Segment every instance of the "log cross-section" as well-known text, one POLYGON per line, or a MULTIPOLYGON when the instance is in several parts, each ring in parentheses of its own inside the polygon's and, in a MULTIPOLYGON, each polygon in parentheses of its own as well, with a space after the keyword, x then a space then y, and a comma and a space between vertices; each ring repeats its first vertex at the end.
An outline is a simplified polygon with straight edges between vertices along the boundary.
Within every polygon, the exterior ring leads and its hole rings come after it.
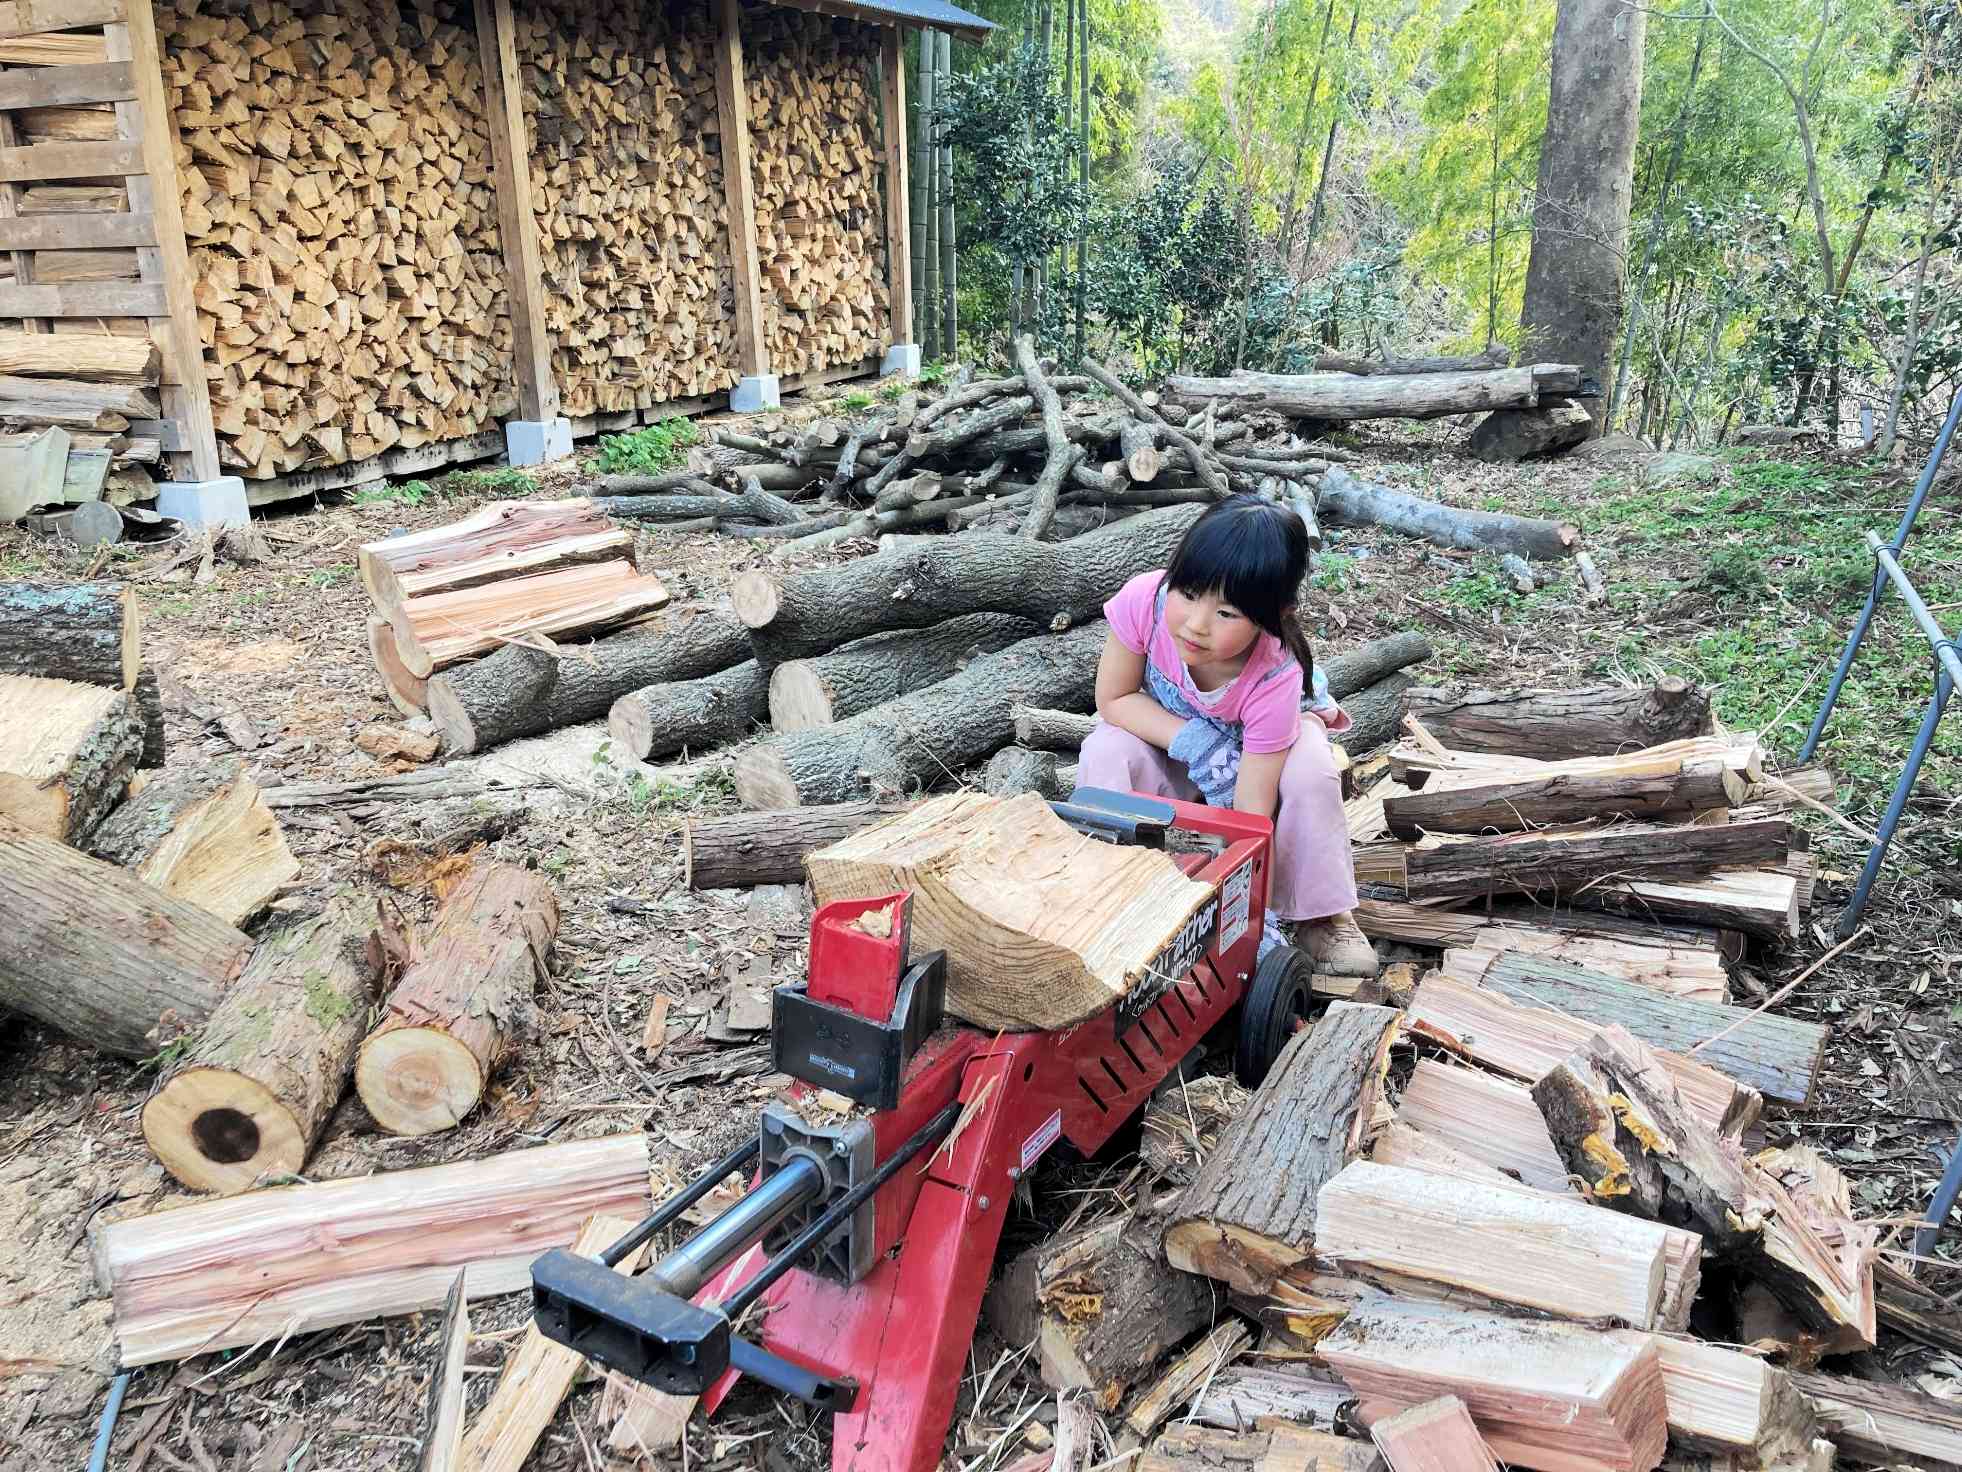
POLYGON ((749 119, 741 28, 742 0, 718 0, 716 7, 720 29, 715 48, 717 104, 728 234, 734 287, 735 357, 743 377, 755 377, 769 372, 762 308, 749 119))
POLYGON ((513 340, 513 365, 521 417, 532 422, 558 417, 559 401, 546 322, 537 226, 534 221, 529 151, 526 137, 510 0, 475 0, 476 24, 484 83, 484 99, 493 154, 497 205, 513 340))

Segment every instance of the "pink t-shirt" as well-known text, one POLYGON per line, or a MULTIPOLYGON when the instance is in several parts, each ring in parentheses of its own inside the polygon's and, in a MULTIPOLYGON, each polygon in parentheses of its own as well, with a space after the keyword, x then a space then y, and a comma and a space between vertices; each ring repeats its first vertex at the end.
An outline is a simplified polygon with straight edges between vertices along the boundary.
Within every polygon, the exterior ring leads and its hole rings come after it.
POLYGON ((1135 576, 1104 605, 1104 613, 1117 640, 1134 653, 1144 654, 1154 668, 1178 685, 1192 705, 1217 721, 1242 725, 1242 750, 1256 755, 1292 749, 1300 734, 1304 685, 1302 668, 1276 636, 1261 632, 1240 674, 1221 691, 1200 693, 1179 654, 1176 642, 1159 613, 1157 596, 1165 574, 1159 569, 1135 576))

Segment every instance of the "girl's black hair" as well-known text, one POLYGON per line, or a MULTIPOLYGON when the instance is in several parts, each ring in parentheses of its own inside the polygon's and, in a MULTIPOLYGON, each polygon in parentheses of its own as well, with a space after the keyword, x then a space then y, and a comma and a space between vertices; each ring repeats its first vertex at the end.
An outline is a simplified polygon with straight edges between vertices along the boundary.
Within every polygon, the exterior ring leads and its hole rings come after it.
POLYGON ((1238 494, 1213 505, 1196 520, 1179 543, 1166 574, 1166 586, 1190 597, 1214 593, 1283 643, 1302 668, 1305 688, 1312 688, 1314 658, 1293 611, 1309 564, 1310 546, 1305 524, 1293 510, 1252 494, 1238 494))

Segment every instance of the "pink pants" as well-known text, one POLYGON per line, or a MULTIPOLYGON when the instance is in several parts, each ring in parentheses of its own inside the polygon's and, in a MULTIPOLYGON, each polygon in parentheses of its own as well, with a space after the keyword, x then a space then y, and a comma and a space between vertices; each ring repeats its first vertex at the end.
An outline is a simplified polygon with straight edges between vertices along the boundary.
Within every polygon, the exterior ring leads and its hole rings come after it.
MULTIPOLYGON (((1299 739, 1289 753, 1280 778, 1273 875, 1268 905, 1277 919, 1288 922, 1319 919, 1347 912, 1357 904, 1352 852, 1341 795, 1340 780, 1321 721, 1304 714, 1299 739)), ((1083 744, 1077 776, 1078 785, 1130 791, 1201 803, 1204 798, 1187 777, 1185 766, 1147 741, 1100 721, 1083 744)))

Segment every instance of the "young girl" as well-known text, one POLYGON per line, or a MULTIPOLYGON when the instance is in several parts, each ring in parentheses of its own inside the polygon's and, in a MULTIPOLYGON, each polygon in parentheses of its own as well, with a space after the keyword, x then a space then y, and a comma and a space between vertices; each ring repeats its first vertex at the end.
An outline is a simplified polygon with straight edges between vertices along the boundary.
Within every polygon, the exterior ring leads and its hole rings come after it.
POLYGON ((1321 972, 1372 977, 1378 969, 1375 954, 1351 915, 1357 899, 1349 837, 1329 735, 1347 730, 1350 719, 1329 696, 1295 617, 1295 598, 1309 561, 1308 533, 1294 511, 1244 494, 1210 507, 1186 532, 1168 568, 1133 578, 1104 606, 1111 630, 1099 663, 1095 692, 1100 721, 1082 747, 1078 783, 1208 803, 1266 816, 1276 822, 1267 949, 1278 937, 1270 921, 1305 922, 1296 938, 1321 972), (1304 688, 1314 693, 1304 716, 1304 688))

